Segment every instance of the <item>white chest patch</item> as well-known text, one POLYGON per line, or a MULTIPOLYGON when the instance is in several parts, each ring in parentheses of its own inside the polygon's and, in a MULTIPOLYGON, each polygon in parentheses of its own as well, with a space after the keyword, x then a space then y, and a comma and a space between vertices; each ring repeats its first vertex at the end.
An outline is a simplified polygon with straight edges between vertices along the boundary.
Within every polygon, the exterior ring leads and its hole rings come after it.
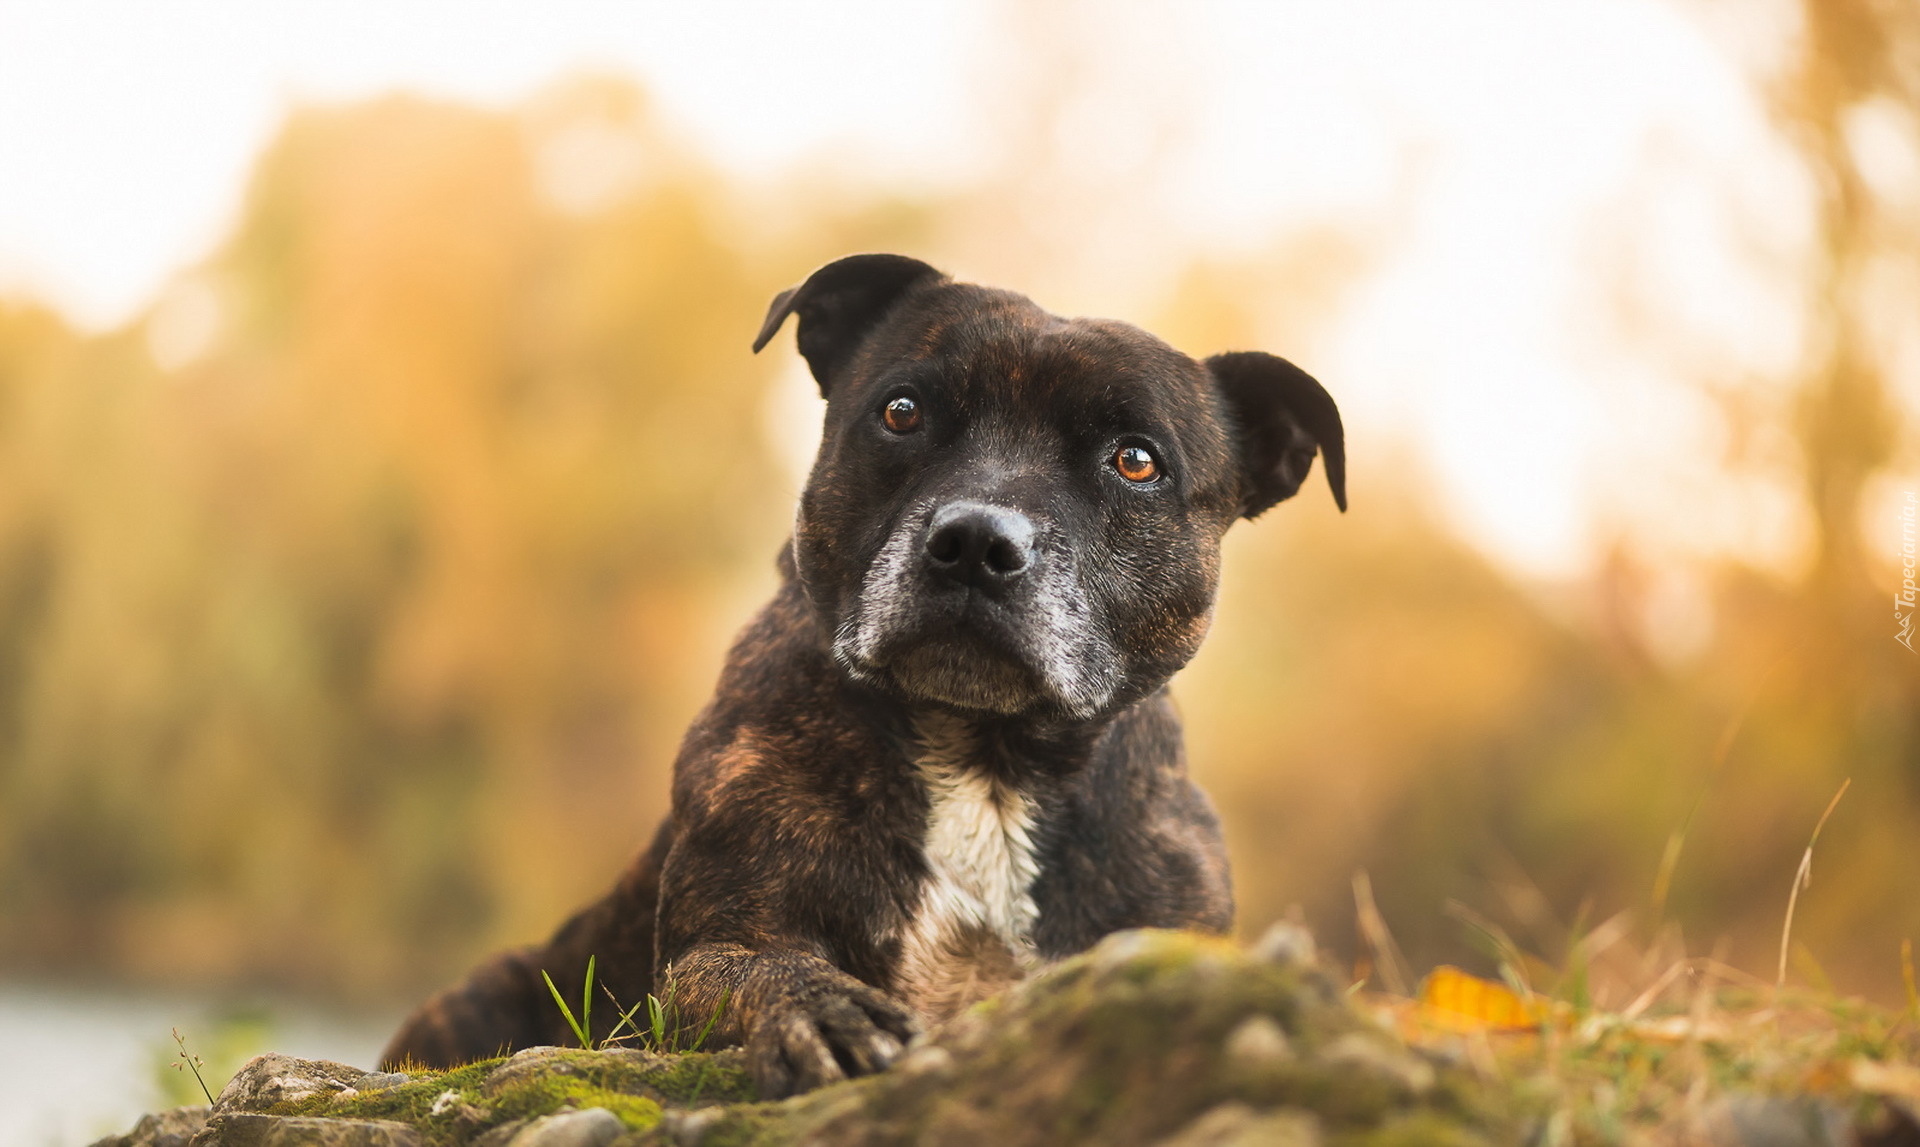
POLYGON ((930 802, 925 851, 929 872, 921 887, 919 901, 904 931, 898 986, 901 993, 932 1022, 939 1022, 1026 975, 1037 964, 1031 935, 1038 914, 1031 891, 1038 872, 1032 834, 1036 815, 1032 801, 1014 787, 993 780, 972 764, 972 737, 962 722, 940 717, 919 723, 922 751, 916 762, 930 802))

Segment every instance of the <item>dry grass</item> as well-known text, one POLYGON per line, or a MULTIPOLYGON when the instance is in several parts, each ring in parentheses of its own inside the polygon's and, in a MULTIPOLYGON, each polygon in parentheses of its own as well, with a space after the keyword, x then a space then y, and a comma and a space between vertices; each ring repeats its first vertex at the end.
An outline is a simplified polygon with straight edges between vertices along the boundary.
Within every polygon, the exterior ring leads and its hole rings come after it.
POLYGON ((1501 965, 1501 983, 1474 979, 1447 968, 1431 973, 1414 993, 1365 992, 1360 996, 1413 1045, 1458 1061, 1549 1111, 1546 1143, 1656 1144, 1722 1141, 1737 1121, 1839 1121, 1853 1126, 1864 1144, 1911 1142, 1878 1134, 1920 1134, 1920 1002, 1898 1012, 1816 989, 1781 988, 1708 956, 1671 958, 1617 1006, 1596 1002, 1622 998, 1630 985, 1619 974, 1629 966, 1650 967, 1646 953, 1633 953, 1616 926, 1575 949, 1608 968, 1601 976, 1571 964, 1553 967, 1527 954, 1501 965), (1532 983, 1556 983, 1550 991, 1533 990, 1532 983))
MULTIPOLYGON (((1364 873, 1355 877, 1356 908, 1364 950, 1354 974, 1359 996, 1415 1046, 1461 1062, 1549 1111, 1543 1143, 1648 1144, 1754 1141, 1755 1127, 1809 1127, 1810 1143, 1844 1125, 1857 1143, 1890 1145, 1920 1143, 1920 988, 1916 988, 1910 939, 1899 954, 1907 1007, 1890 1009, 1833 993, 1807 957, 1810 988, 1788 986, 1787 968, 1799 895, 1809 884, 1813 849, 1848 786, 1843 783, 1819 818, 1796 873, 1783 922, 1779 968, 1771 982, 1729 965, 1721 954, 1688 955, 1677 925, 1662 920, 1664 895, 1686 828, 1671 837, 1652 898, 1652 935, 1640 935, 1631 912, 1563 930, 1558 961, 1529 952, 1501 925, 1464 904, 1450 904, 1447 911, 1469 928, 1498 969, 1498 983, 1442 967, 1414 988, 1364 873)), ((1510 872, 1500 898, 1522 918, 1536 913, 1546 900, 1519 872, 1510 872)), ((1538 936, 1542 920, 1521 919, 1538 936)))

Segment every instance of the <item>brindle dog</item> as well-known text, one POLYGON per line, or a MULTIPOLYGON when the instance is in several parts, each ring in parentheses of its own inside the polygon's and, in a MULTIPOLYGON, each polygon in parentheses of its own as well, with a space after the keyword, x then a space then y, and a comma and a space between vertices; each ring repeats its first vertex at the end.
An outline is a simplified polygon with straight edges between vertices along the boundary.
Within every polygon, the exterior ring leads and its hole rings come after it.
POLYGON ((624 1003, 669 993, 686 1025, 700 1027, 725 1000, 715 1042, 744 1043, 760 1091, 771 1098, 886 1068, 921 1031, 1033 970, 1132 926, 1227 930, 1233 913, 1226 858, 1215 813, 1185 773, 1181 735, 1165 684, 1196 652, 1211 619, 1224 531, 1296 493, 1320 452, 1336 502, 1345 509, 1343 431, 1335 404, 1317 382, 1283 359, 1251 351, 1196 361, 1125 323, 1054 317, 1019 294, 954 281, 914 258, 873 253, 837 260, 774 300, 754 350, 797 314, 799 347, 827 401, 823 441, 780 564, 781 588, 731 650, 715 697, 689 730, 675 765, 670 816, 612 893, 567 922, 546 945, 501 954, 418 1009, 391 1042, 383 1062, 445 1065, 568 1037, 540 972, 577 991, 592 954, 602 982, 624 1003))

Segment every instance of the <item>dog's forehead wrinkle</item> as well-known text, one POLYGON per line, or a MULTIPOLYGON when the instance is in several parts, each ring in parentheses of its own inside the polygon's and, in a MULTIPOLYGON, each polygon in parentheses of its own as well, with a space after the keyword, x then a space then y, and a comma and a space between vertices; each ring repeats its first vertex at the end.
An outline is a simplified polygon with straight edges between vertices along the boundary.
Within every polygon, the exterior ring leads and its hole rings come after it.
POLYGON ((1012 332, 1030 331, 1041 326, 1050 316, 1025 296, 1012 292, 951 282, 925 295, 918 306, 900 315, 891 346, 901 351, 932 357, 948 357, 965 354, 1012 332))
POLYGON ((986 421, 977 428, 972 462, 962 473, 979 480, 991 482, 1003 482, 1045 474, 1058 451, 1054 436, 1044 427, 1024 426, 1010 419, 994 418, 986 421))

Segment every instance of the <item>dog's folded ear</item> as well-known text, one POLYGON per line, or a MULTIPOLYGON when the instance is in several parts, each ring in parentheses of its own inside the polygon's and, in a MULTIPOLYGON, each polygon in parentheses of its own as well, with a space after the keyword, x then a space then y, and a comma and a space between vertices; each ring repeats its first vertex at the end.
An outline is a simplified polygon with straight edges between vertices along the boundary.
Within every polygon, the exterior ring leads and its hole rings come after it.
POLYGON ((1213 376, 1231 414, 1247 483, 1244 517, 1252 518, 1296 493, 1309 474, 1316 450, 1324 457, 1327 478, 1338 507, 1346 511, 1343 428, 1335 402, 1315 379, 1285 359, 1261 352, 1235 352, 1208 357, 1204 365, 1213 376))
POLYGON ((832 376, 847 359, 861 337, 909 287, 926 279, 943 277, 938 270, 918 260, 894 254, 861 254, 842 258, 817 269, 805 282, 776 296, 752 348, 757 354, 778 331, 789 314, 798 314, 797 344, 825 396, 829 392, 832 376))

